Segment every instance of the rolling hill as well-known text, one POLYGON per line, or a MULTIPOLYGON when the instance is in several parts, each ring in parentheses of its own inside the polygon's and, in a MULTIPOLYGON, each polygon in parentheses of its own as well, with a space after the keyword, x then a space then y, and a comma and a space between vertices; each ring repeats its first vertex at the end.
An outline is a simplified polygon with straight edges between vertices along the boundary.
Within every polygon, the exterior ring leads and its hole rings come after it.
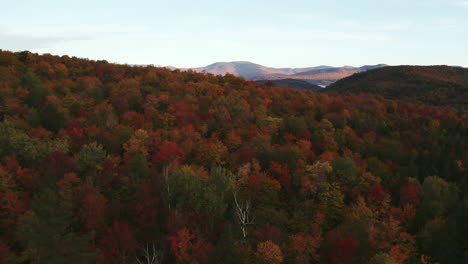
POLYGON ((440 106, 453 106, 457 108, 467 109, 468 101, 468 69, 459 67, 443 66, 394 66, 365 71, 340 80, 323 90, 323 92, 352 92, 357 93, 361 92, 380 95, 386 98, 402 100, 440 106))
POLYGON ((306 81, 297 79, 280 79, 278 80, 256 80, 256 82, 266 84, 270 86, 282 87, 286 87, 295 89, 304 90, 318 91, 322 89, 324 89, 323 88, 317 85, 315 85, 306 81))

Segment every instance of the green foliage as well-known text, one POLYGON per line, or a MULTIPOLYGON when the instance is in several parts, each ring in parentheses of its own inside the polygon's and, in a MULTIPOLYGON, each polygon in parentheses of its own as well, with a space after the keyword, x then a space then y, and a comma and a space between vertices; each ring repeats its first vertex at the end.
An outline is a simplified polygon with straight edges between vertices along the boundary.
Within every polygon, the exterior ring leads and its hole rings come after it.
POLYGON ((333 160, 331 164, 333 168, 333 171, 335 175, 338 180, 344 182, 345 184, 354 185, 358 179, 359 169, 358 169, 353 161, 348 159, 342 158, 337 158, 333 160))
POLYGON ((344 196, 337 185, 333 184, 326 183, 324 186, 324 191, 319 194, 319 200, 325 207, 327 220, 325 221, 326 229, 336 226, 341 220, 343 215, 343 210, 345 205, 344 202, 344 196))
POLYGON ((106 157, 106 153, 101 145, 100 145, 95 142, 88 144, 83 146, 78 155, 76 159, 76 166, 77 170, 83 173, 93 173, 97 170, 97 166, 103 162, 106 157))
POLYGON ((7 154, 12 150, 11 141, 11 137, 13 137, 16 132, 14 126, 10 123, 6 121, 4 121, 0 123, 0 145, 2 146, 0 149, 0 157, 1 157, 7 154))
POLYGON ((224 169, 220 168, 213 168, 208 176, 201 175, 194 173, 190 167, 184 167, 173 172, 173 173, 169 178, 169 185, 171 189, 170 198, 171 203, 175 204, 179 208, 189 208, 199 213, 203 213, 218 218, 223 216, 227 208, 227 202, 229 191, 231 174, 224 169))
POLYGON ((128 173, 134 182, 138 182, 143 181, 148 178, 149 174, 149 170, 147 161, 145 157, 145 156, 140 153, 136 153, 132 158, 129 163, 128 168, 128 173))
POLYGON ((95 263, 98 255, 92 250, 90 237, 87 235, 81 235, 71 230, 75 220, 71 211, 67 210, 61 203, 61 199, 51 188, 43 192, 33 203, 33 207, 22 221, 18 229, 18 236, 24 248, 22 255, 19 259, 26 261, 56 264, 69 263, 95 263))
POLYGON ((31 72, 27 72, 23 77, 21 81, 22 86, 26 88, 29 92, 27 97, 26 98, 26 102, 30 107, 34 107, 38 108, 41 106, 45 99, 48 94, 48 93, 47 89, 42 86, 41 81, 35 74, 31 72))
POLYGON ((397 263, 389 254, 385 253, 378 253, 380 254, 376 254, 370 261, 369 264, 397 264, 397 263))
POLYGON ((446 216, 449 212, 456 204, 459 198, 459 192, 457 187, 453 184, 449 183, 444 180, 436 176, 426 177, 422 185, 421 198, 421 204, 417 212, 416 221, 416 225, 420 227, 424 226, 425 221, 426 221, 440 217, 446 216))
POLYGON ((51 103, 47 104, 40 110, 39 115, 41 122, 42 126, 47 129, 51 131, 56 133, 57 132, 64 126, 65 122, 65 117, 63 113, 58 110, 55 104, 51 103))

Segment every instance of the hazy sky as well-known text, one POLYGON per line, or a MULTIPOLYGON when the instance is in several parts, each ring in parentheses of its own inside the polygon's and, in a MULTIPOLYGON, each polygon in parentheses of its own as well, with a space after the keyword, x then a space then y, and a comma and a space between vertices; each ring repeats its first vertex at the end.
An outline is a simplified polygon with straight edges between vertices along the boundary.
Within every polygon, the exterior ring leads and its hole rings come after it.
POLYGON ((468 66, 468 0, 282 0, 237 0, 233 1, 195 0, 130 0, 92 0, 0 0, 1 15, 0 24, 0 49, 17 51, 26 50, 39 53, 63 54, 94 59, 105 59, 111 62, 138 64, 173 65, 179 67, 203 66, 218 61, 246 60, 274 67, 297 67, 321 65, 356 65, 384 63, 393 65, 406 64, 442 64, 468 66))

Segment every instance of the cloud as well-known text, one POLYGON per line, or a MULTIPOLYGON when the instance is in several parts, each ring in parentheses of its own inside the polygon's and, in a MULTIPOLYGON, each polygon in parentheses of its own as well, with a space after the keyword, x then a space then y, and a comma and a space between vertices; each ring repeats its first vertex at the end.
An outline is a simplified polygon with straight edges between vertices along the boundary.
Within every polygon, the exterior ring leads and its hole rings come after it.
POLYGON ((18 34, 2 31, 0 31, 0 43, 2 43, 1 48, 14 51, 27 50, 31 50, 48 47, 53 44, 65 41, 67 40, 59 37, 41 37, 18 34))
POLYGON ((456 4, 456 5, 464 7, 468 7, 468 1, 466 0, 464 1, 458 1, 456 4))
POLYGON ((10 29, 0 28, 0 38, 1 48, 15 51, 22 50, 34 50, 51 47, 52 46, 59 43, 75 41, 92 40, 104 37, 118 36, 141 33, 146 31, 146 28, 140 27, 120 26, 38 26, 36 27, 20 28, 10 29))

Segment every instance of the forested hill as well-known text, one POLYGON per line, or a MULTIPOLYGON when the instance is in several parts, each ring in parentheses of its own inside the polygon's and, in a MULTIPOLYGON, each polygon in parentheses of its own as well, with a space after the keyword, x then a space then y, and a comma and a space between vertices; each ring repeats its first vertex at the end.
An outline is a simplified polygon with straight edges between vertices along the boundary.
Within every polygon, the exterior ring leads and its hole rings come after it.
POLYGON ((428 104, 438 106, 450 106, 457 109, 468 110, 468 69, 460 67, 440 66, 395 66, 375 69, 359 73, 338 81, 322 91, 327 92, 352 92, 357 93, 361 92, 381 95, 388 98, 428 104))
POLYGON ((347 94, 335 95, 267 86, 230 75, 220 76, 151 67, 133 67, 83 59, 1 51, 0 60, 0 263, 101 263, 105 264, 164 263, 331 263, 440 263, 461 264, 467 262, 468 242, 468 184, 467 115, 440 108, 385 99, 379 96, 347 94))

